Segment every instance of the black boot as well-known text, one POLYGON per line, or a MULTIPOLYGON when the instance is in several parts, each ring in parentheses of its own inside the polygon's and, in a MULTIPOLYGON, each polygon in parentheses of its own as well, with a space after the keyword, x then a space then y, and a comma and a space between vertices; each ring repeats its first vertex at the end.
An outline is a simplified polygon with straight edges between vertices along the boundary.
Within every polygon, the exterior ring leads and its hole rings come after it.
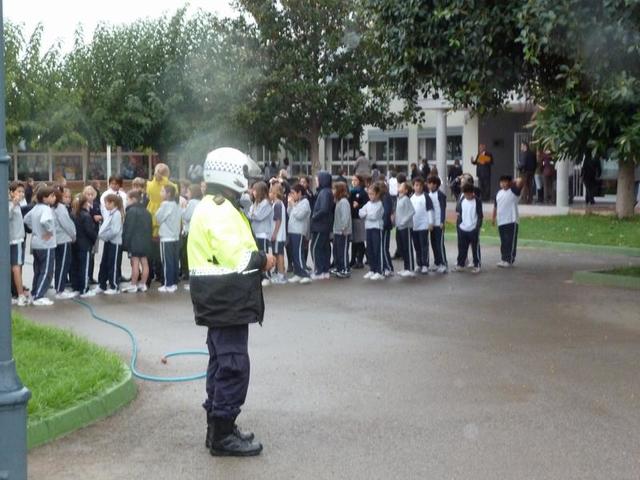
POLYGON ((263 449, 262 444, 240 438, 235 432, 237 430, 234 419, 213 418, 212 425, 213 429, 212 442, 210 452, 211 456, 238 456, 242 457, 259 455, 263 449))
MULTIPOLYGON (((207 449, 210 449, 213 441, 214 436, 215 426, 214 428, 215 418, 211 414, 207 413, 207 427, 205 445, 207 449)), ((241 432, 234 422, 234 428, 233 433, 241 439, 250 442, 253 440, 255 436, 253 432, 241 432)))

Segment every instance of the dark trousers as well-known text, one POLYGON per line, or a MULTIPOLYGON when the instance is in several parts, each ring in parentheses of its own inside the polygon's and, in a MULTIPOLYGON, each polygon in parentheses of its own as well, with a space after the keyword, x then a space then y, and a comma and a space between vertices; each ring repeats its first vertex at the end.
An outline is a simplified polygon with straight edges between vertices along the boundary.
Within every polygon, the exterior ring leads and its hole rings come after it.
POLYGON ((597 180, 593 179, 584 179, 583 181, 585 189, 585 200, 586 204, 595 204, 595 198, 597 187, 597 180))
POLYGON ((55 289, 57 293, 63 293, 67 285, 72 258, 71 246, 71 242, 57 245, 55 253, 55 274, 54 279, 55 289))
POLYGON ((51 284, 54 272, 55 253, 56 249, 52 248, 50 249, 33 249, 33 266, 34 272, 32 288, 32 298, 36 300, 45 296, 48 289, 51 284))
POLYGON ((382 249, 383 235, 383 229, 366 229, 366 248, 370 271, 376 273, 382 274, 383 261, 384 254, 382 249))
POLYGON ((533 201, 535 189, 534 172, 523 171, 522 176, 523 174, 523 185, 522 198, 523 202, 530 205, 533 201))
POLYGON ((163 268, 164 286, 167 287, 177 285, 179 278, 179 265, 180 245, 180 241, 160 241, 160 251, 163 268))
POLYGON ((285 247, 287 262, 287 270, 290 271, 293 269, 293 253, 292 244, 289 233, 287 236, 287 241, 285 247))
POLYGON ((382 243, 383 259, 383 271, 388 271, 392 272, 394 271, 391 254, 390 255, 390 250, 391 230, 385 229, 383 231, 382 243))
POLYGON ((248 324, 221 328, 209 328, 207 335, 207 345, 209 353, 209 361, 207 369, 206 388, 207 397, 203 406, 208 413, 215 417, 227 419, 235 419, 239 414, 247 394, 250 375, 250 361, 248 353, 248 324))
MULTIPOLYGON (((268 254, 269 252, 270 244, 270 240, 267 238, 256 238, 256 243, 259 251, 268 254)), ((262 272, 262 277, 266 279, 270 278, 270 272, 262 272)))
POLYGON ((314 270, 316 274, 321 274, 328 273, 330 269, 330 261, 331 254, 330 237, 329 232, 312 232, 311 249, 312 259, 314 263, 314 270))
POLYGON ((515 262, 517 246, 518 227, 518 223, 509 223, 498 227, 501 243, 501 260, 511 264, 515 262))
POLYGON ((398 238, 398 250, 403 258, 404 264, 404 270, 411 271, 415 270, 415 261, 414 257, 412 233, 413 233, 411 228, 406 228, 404 229, 398 229, 396 230, 398 238))
POLYGON ((434 259, 434 264, 437 266, 448 266, 445 246, 444 239, 444 232, 442 227, 434 226, 432 231, 430 233, 431 246, 433 251, 434 259))
POLYGON ((104 242, 102 258, 99 271, 99 285, 102 290, 106 290, 108 288, 116 290, 120 287, 121 276, 122 246, 114 244, 110 242, 104 242))
POLYGON ((417 267, 429 267, 429 259, 428 230, 415 231, 415 229, 412 233, 414 246, 416 255, 417 267))
POLYGON ((350 235, 334 234, 333 245, 333 250, 334 266, 338 272, 347 272, 350 270, 349 265, 349 248, 351 237, 350 235))
POLYGON ((72 262, 71 281, 73 290, 81 293, 87 293, 89 286, 89 273, 90 259, 93 255, 90 251, 78 249, 75 246, 72 250, 72 262))
POLYGON ((308 277, 309 275, 306 269, 306 263, 304 257, 303 245, 304 243, 304 236, 301 234, 295 234, 289 234, 290 241, 294 275, 301 277, 308 277))
POLYGON ((491 192, 491 173, 485 173, 478 177, 479 183, 479 187, 481 191, 482 201, 486 202, 490 200, 491 192))
POLYGON ((469 245, 472 249, 473 261, 474 267, 481 267, 481 258, 479 238, 479 231, 475 230, 471 232, 462 231, 459 227, 457 231, 458 241, 458 252, 457 265, 460 267, 465 267, 467 261, 469 245))
POLYGON ((152 240, 150 254, 148 258, 150 273, 149 271, 148 286, 151 282, 154 279, 160 283, 164 284, 163 267, 160 252, 160 242, 159 238, 153 238, 152 240))
POLYGON ((90 281, 93 281, 94 277, 95 263, 95 256, 93 252, 94 251, 91 251, 91 255, 89 261, 89 275, 90 281))

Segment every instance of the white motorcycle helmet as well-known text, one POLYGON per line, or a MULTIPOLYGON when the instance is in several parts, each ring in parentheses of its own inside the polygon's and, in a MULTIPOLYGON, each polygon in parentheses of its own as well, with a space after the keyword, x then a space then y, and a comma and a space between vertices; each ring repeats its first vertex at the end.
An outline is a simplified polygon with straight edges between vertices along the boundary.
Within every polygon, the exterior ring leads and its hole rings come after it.
POLYGON ((238 150, 233 148, 224 147, 213 150, 208 154, 204 164, 203 178, 206 183, 219 185, 228 188, 237 193, 243 193, 248 189, 249 179, 261 177, 261 171, 259 167, 249 156, 238 150))

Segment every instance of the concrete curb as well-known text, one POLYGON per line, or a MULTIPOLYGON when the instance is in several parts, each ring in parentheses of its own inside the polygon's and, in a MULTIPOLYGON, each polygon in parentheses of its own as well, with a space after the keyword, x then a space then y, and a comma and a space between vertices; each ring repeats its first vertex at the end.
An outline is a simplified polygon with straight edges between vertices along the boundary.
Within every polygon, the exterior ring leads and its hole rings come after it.
POLYGON ((573 279, 574 283, 582 285, 588 285, 636 289, 640 289, 640 278, 631 276, 619 275, 590 271, 576 271, 573 275, 573 279))
MULTIPOLYGON (((533 239, 526 239, 518 238, 518 246, 539 248, 554 249, 564 251, 576 251, 587 252, 595 254, 614 255, 620 255, 636 257, 640 257, 640 248, 599 245, 581 244, 561 242, 556 242, 533 239)), ((500 245, 500 240, 498 237, 490 236, 485 236, 481 234, 481 244, 494 245, 500 245)), ((444 237, 448 240, 457 240, 457 233, 446 232, 444 237)))
POLYGON ((127 372, 124 379, 101 394, 43 420, 28 424, 27 433, 29 449, 42 445, 62 436, 70 433, 111 415, 132 401, 137 396, 137 388, 130 370, 127 366, 123 365, 127 372))

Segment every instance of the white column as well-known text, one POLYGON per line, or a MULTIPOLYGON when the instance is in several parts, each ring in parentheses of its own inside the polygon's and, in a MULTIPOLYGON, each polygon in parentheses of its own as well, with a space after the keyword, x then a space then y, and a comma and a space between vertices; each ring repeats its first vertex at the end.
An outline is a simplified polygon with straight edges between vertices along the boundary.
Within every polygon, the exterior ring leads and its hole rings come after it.
POLYGON ((569 170, 570 162, 566 160, 560 160, 556 162, 556 207, 568 207, 568 186, 569 170))
POLYGON ((447 193, 447 182, 446 184, 447 174, 446 156, 447 150, 447 130, 446 115, 447 113, 445 109, 436 109, 436 164, 439 175, 442 181, 441 190, 445 193, 447 193))
MULTIPOLYGON (((410 124, 408 128, 408 163, 407 167, 413 163, 418 163, 419 153, 418 129, 418 125, 414 124, 410 124)), ((407 168, 406 172, 409 172, 409 168, 407 168)))
POLYGON ((331 164, 326 157, 326 142, 325 138, 321 137, 318 139, 319 151, 319 161, 321 170, 330 171, 331 167, 331 164))

